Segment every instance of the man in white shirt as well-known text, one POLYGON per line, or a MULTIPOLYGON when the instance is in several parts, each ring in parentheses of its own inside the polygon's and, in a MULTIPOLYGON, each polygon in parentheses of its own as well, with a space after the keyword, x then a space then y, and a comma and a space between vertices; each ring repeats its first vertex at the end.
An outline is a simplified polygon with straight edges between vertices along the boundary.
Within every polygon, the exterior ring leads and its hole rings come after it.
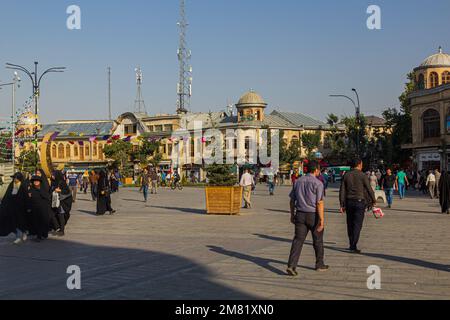
POLYGON ((427 178, 426 182, 426 186, 428 187, 431 198, 432 199, 436 198, 435 197, 436 181, 436 177, 433 172, 434 171, 430 171, 430 172, 427 178))
POLYGON ((245 204, 244 208, 248 209, 252 207, 251 202, 251 198, 252 186, 255 184, 253 176, 250 174, 248 169, 246 169, 245 172, 241 178, 240 184, 244 189, 244 196, 243 194, 245 204))

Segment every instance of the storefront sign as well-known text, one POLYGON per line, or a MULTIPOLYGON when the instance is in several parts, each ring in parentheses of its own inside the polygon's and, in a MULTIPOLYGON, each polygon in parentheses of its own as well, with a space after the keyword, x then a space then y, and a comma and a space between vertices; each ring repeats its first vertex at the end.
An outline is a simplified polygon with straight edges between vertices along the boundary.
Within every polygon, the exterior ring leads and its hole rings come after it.
POLYGON ((439 153, 424 153, 419 155, 419 160, 423 162, 434 161, 440 161, 441 159, 441 157, 439 153))

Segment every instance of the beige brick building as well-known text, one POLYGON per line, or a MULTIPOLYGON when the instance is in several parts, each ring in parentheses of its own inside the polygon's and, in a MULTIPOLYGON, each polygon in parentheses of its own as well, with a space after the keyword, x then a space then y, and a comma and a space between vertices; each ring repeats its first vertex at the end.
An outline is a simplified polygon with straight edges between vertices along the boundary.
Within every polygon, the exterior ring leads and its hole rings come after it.
POLYGON ((438 53, 429 57, 418 67, 414 69, 416 87, 414 92, 409 95, 411 102, 413 143, 403 147, 406 149, 412 149, 415 165, 420 170, 439 169, 449 169, 448 162, 450 149, 449 147, 450 141, 450 55, 443 52, 441 47, 438 53))

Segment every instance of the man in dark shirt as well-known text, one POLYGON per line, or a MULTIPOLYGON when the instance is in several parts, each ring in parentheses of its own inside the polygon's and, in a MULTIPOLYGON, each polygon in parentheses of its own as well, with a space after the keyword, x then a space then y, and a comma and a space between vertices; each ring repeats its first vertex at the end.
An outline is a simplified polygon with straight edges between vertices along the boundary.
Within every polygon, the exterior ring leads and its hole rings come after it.
POLYGON ((324 249, 323 245, 324 227, 324 205, 323 201, 324 193, 324 186, 322 182, 316 178, 320 175, 320 166, 315 162, 311 162, 309 166, 311 173, 298 179, 295 184, 290 196, 291 221, 295 226, 295 235, 290 254, 287 272, 290 276, 297 276, 298 274, 296 270, 299 260, 304 242, 310 230, 313 237, 313 244, 316 256, 316 271, 326 271, 330 268, 324 264, 324 249))
POLYGON ((391 169, 387 169, 387 174, 383 177, 382 182, 382 190, 384 190, 385 191, 388 204, 389 208, 392 208, 394 191, 396 189, 398 184, 396 176, 393 174, 391 169))
POLYGON ((369 207, 375 206, 376 200, 374 192, 370 185, 368 177, 362 172, 363 164, 359 158, 352 161, 352 170, 345 175, 341 184, 340 195, 341 213, 347 213, 347 228, 350 245, 349 251, 358 254, 362 252, 358 249, 358 244, 364 220, 366 209, 369 207))

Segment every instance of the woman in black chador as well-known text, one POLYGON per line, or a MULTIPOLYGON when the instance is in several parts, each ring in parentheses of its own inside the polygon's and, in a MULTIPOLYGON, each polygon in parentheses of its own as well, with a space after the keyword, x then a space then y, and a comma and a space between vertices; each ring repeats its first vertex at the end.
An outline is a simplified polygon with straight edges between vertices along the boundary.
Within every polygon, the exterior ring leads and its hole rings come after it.
POLYGON ((441 210, 442 213, 450 214, 450 176, 448 172, 444 171, 441 176, 438 187, 439 189, 440 200, 441 210))
POLYGON ((51 181, 52 207, 53 213, 51 217, 51 224, 52 228, 58 236, 65 236, 65 227, 69 219, 73 201, 72 194, 67 184, 61 171, 55 171, 52 176, 51 181))
POLYGON ((52 212, 50 204, 51 202, 51 195, 47 186, 49 186, 48 182, 45 176, 41 171, 41 176, 37 175, 33 176, 30 181, 29 198, 29 203, 31 211, 32 221, 33 226, 32 231, 32 235, 36 235, 36 241, 39 242, 48 238, 49 227, 50 223, 50 219, 52 212))
POLYGON ((16 173, 12 178, 13 180, 10 184, 0 205, 0 236, 5 237, 12 233, 16 234, 16 239, 13 244, 19 244, 24 242, 27 240, 28 220, 27 221, 28 216, 26 211, 27 191, 27 185, 24 176, 20 173, 16 173))
POLYGON ((97 190, 97 215, 104 215, 108 211, 111 215, 115 213, 115 210, 112 209, 111 204, 111 193, 110 186, 106 172, 104 170, 100 171, 97 190))

